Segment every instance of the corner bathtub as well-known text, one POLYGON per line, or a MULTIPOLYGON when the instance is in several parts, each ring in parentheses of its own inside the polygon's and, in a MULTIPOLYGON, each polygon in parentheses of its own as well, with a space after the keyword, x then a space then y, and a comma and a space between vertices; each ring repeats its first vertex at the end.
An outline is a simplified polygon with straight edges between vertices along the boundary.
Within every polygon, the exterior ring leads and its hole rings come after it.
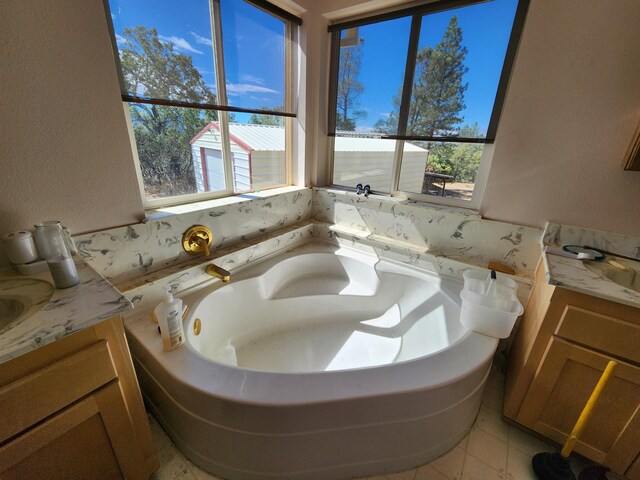
POLYGON ((186 344, 173 352, 164 353, 155 326, 143 320, 128 326, 128 336, 142 391, 150 408, 178 447, 195 465, 227 479, 340 479, 398 471, 426 463, 454 447, 471 428, 480 405, 482 391, 498 340, 465 329, 459 322, 459 293, 463 284, 357 250, 314 242, 235 272, 229 284, 218 283, 182 297, 192 310, 185 323, 186 344), (199 317, 203 328, 196 337, 192 326, 199 317))

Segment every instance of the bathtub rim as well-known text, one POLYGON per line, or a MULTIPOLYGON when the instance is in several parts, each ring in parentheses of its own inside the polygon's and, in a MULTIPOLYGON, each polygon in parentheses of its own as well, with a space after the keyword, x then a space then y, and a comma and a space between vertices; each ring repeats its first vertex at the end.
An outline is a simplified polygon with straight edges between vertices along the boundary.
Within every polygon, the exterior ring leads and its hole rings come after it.
MULTIPOLYGON (((170 376, 175 388, 186 388, 231 401, 254 405, 271 406, 297 405, 392 394, 439 387, 459 381, 492 358, 499 340, 470 330, 448 348, 428 355, 405 361, 379 366, 326 372, 269 372, 239 368, 215 362, 203 356, 189 345, 164 353, 156 325, 149 320, 149 312, 134 312, 125 319, 125 325, 133 356, 142 363, 150 361, 156 370, 170 376)), ((285 251, 261 258, 260 262, 311 244, 349 250, 362 254, 360 250, 313 238, 285 251)), ((206 290, 215 290, 221 286, 209 283, 185 290, 176 296, 186 298, 206 290)), ((453 278, 434 274, 426 270, 385 258, 385 260, 424 274, 443 278, 460 284, 453 278)), ((238 272, 257 264, 252 262, 238 272)), ((453 298, 459 305, 459 298, 453 298)))

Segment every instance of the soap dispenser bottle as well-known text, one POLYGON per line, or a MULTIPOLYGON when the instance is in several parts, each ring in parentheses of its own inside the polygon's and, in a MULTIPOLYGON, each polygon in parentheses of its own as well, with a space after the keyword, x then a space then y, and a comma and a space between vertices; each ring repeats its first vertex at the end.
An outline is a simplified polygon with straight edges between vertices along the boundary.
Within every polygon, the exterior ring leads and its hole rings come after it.
POLYGON ((167 285, 165 296, 162 302, 154 309, 154 313, 160 327, 163 343, 163 351, 169 351, 174 350, 184 343, 185 338, 182 321, 182 300, 174 298, 170 291, 170 287, 167 285))

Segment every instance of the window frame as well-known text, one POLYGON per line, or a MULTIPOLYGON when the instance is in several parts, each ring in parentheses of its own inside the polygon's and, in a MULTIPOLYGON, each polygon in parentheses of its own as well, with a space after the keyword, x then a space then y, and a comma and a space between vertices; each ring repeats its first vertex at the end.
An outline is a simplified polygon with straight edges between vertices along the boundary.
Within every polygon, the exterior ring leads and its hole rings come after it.
POLYGON ((298 27, 303 23, 300 18, 265 0, 243 0, 254 7, 281 20, 285 24, 284 43, 284 66, 285 86, 283 112, 230 106, 227 99, 224 57, 224 44, 222 36, 222 17, 220 9, 220 0, 208 0, 210 16, 212 48, 214 60, 217 104, 197 104, 189 102, 139 97, 126 93, 116 36, 110 9, 109 0, 102 0, 107 21, 121 93, 123 106, 142 203, 145 210, 190 203, 245 194, 257 190, 234 191, 231 145, 231 138, 229 134, 229 112, 259 114, 283 117, 285 132, 285 174, 284 183, 258 189, 267 190, 291 185, 292 151, 293 119, 298 116, 293 109, 295 101, 293 74, 296 67, 294 51, 298 38, 298 27), (201 110, 208 109, 218 111, 218 123, 220 128, 222 152, 226 188, 212 192, 200 192, 184 195, 154 198, 147 198, 130 111, 131 103, 181 107, 201 110))
POLYGON ((336 131, 337 113, 337 95, 339 76, 340 42, 342 31, 353 28, 405 17, 412 17, 398 119, 398 128, 395 135, 379 133, 370 136, 396 142, 391 173, 391 184, 389 193, 371 190, 371 193, 387 196, 397 196, 430 203, 479 210, 488 179, 499 122, 512 70, 529 6, 531 0, 518 0, 493 107, 485 138, 435 137, 406 135, 407 121, 411 100, 422 18, 426 15, 483 3, 487 0, 442 0, 352 20, 341 21, 328 27, 331 39, 329 76, 328 129, 329 147, 328 172, 331 186, 338 188, 349 188, 349 186, 334 183, 335 139, 338 135, 336 131), (475 181, 473 193, 470 200, 403 191, 399 189, 404 143, 413 140, 453 143, 480 143, 484 145, 475 181))

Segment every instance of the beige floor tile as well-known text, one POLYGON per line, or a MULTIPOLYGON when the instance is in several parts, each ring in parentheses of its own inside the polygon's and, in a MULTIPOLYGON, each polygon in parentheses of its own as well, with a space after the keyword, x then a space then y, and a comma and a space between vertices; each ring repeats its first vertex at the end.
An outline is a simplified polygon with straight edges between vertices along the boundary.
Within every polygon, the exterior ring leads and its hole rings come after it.
POLYGON ((157 451, 159 450, 171 442, 169 438, 157 421, 154 416, 149 413, 147 413, 149 421, 152 438, 157 451))
POLYGON ((503 474, 493 469, 488 465, 471 455, 466 455, 462 480, 501 480, 505 478, 503 474))
POLYGON ((457 446, 461 448, 465 451, 466 451, 468 444, 469 437, 470 435, 470 431, 458 444, 457 446))
POLYGON ((509 437, 508 444, 513 447, 530 456, 532 456, 540 452, 552 452, 556 449, 554 447, 523 431, 515 426, 511 426, 509 432, 509 437))
POLYGON ((151 480, 196 480, 188 466, 188 462, 176 448, 171 443, 158 450, 158 454, 160 462, 160 468, 151 476, 151 480))
POLYGON ((429 464, 436 470, 444 475, 451 480, 461 480, 465 456, 465 451, 457 445, 451 451, 440 457, 434 460, 429 464))
POLYGON ((503 474, 506 472, 507 450, 507 443, 480 429, 475 428, 471 432, 467 449, 467 453, 481 460, 495 470, 503 474))
POLYGON ((424 465, 426 466, 420 467, 417 471, 416 476, 414 480, 451 480, 441 473, 436 470, 433 466, 429 465, 424 465))
POLYGON ((507 480, 538 480, 532 469, 531 464, 531 455, 522 452, 516 449, 512 445, 508 448, 507 471, 507 480))
POLYGON ((502 420, 501 412, 482 406, 475 423, 474 427, 479 428, 496 437, 505 442, 508 442, 509 425, 502 420))

